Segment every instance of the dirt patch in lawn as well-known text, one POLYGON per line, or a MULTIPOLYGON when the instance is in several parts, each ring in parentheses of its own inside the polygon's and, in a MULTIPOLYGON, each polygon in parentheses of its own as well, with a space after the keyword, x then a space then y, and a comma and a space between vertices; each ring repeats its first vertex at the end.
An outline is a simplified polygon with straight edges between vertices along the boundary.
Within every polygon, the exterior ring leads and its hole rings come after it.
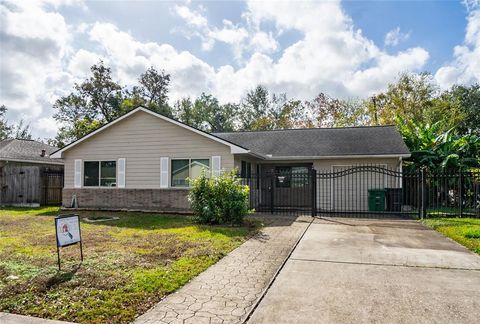
POLYGON ((79 246, 71 246, 61 249, 63 271, 57 272, 54 220, 55 210, 51 209, 13 209, 0 211, 0 311, 78 322, 101 323, 127 323, 145 311, 166 295, 176 290, 243 242, 256 231, 256 226, 238 227, 202 226, 194 224, 189 217, 133 213, 100 213, 104 216, 119 218, 107 222, 87 223, 84 218, 98 216, 95 212, 80 212, 85 261, 79 266, 79 246))

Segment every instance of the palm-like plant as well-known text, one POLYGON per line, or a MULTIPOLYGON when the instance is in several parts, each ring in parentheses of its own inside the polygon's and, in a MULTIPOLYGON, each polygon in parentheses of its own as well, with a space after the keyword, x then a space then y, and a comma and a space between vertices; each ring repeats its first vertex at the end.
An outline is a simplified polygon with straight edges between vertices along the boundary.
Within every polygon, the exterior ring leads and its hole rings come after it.
POLYGON ((480 166, 480 137, 476 135, 472 134, 462 136, 455 133, 455 129, 452 128, 446 131, 442 131, 442 123, 424 124, 399 119, 397 124, 407 145, 412 153, 410 160, 415 167, 426 167, 431 171, 454 168, 460 168, 464 169, 480 166))

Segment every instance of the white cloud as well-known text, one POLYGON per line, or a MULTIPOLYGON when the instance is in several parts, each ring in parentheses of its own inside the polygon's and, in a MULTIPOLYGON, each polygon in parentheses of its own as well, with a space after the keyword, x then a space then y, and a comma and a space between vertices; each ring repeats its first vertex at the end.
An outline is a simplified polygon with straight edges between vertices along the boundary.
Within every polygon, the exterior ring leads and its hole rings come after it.
POLYGON ((98 54, 83 49, 79 49, 71 58, 68 65, 68 71, 77 79, 84 79, 90 74, 90 70, 91 66, 97 63, 102 59, 108 66, 108 61, 104 58, 98 54))
POLYGON ((196 11, 191 10, 190 7, 177 5, 176 7, 175 5, 175 12, 183 19, 184 19, 187 24, 196 27, 207 27, 208 25, 208 20, 200 13, 196 11))
POLYGON ((442 88, 447 88, 456 83, 465 84, 471 84, 476 82, 480 82, 480 7, 470 4, 469 8, 475 8, 468 14, 465 39, 462 45, 459 45, 454 48, 454 57, 453 61, 440 68, 435 74, 435 78, 442 88))
POLYGON ((58 122, 52 117, 42 117, 36 121, 31 125, 36 131, 41 132, 41 134, 45 137, 50 138, 54 138, 56 135, 58 128, 58 122))
POLYGON ((139 42, 128 33, 119 30, 115 25, 107 23, 96 23, 90 32, 90 39, 103 49, 102 55, 108 58, 110 65, 115 73, 115 76, 122 84, 131 85, 135 83, 139 75, 146 70, 149 66, 153 66, 160 70, 163 69, 172 75, 172 80, 170 94, 172 100, 180 98, 184 96, 196 96, 211 88, 211 80, 215 70, 208 64, 186 51, 180 52, 170 45, 151 42, 145 43, 139 42))
POLYGON ((1 95, 2 101, 10 110, 11 114, 20 113, 26 114, 34 118, 42 113, 42 102, 51 98, 56 89, 49 86, 51 82, 62 75, 62 58, 71 51, 71 40, 68 26, 62 16, 43 7, 43 3, 29 2, 2 2, 0 6, 0 18, 2 22, 2 54, 0 66, 1 82, 1 95))
MULTIPOLYGON (((422 71, 430 55, 424 48, 414 47, 390 54, 366 37, 343 10, 339 2, 266 2, 248 1, 241 22, 225 20, 215 26, 208 21, 204 9, 192 10, 189 5, 174 5, 174 12, 184 20, 188 29, 186 36, 199 38, 204 49, 213 50, 216 43, 231 45, 235 63, 216 67, 188 51, 182 51, 169 44, 140 40, 131 33, 120 29, 114 24, 100 21, 89 24, 80 22, 72 27, 54 8, 59 5, 52 1, 26 6, 15 2, 0 3, 1 35, 2 47, 0 69, 2 80, 0 85, 1 99, 16 115, 30 118, 34 131, 52 137, 56 125, 50 117, 52 113, 51 104, 60 96, 69 92, 74 81, 82 80, 88 75, 90 66, 102 59, 113 69, 114 78, 122 84, 130 86, 136 83, 138 76, 151 65, 172 75, 170 97, 172 101, 187 96, 197 96, 202 92, 213 93, 221 102, 236 101, 257 84, 262 84, 276 92, 286 92, 289 96, 301 99, 311 99, 321 91, 337 97, 365 97, 383 89, 403 71, 422 71), (300 35, 293 44, 283 48, 276 38, 284 32, 294 30, 300 35), (80 33, 82 38, 81 42, 75 42, 80 33)), ((464 43, 455 48, 454 60, 436 73, 436 78, 443 84, 479 80, 480 14, 476 11, 470 11, 464 43)), ((392 47, 398 41, 392 35, 388 42, 392 47)), ((400 30, 393 29, 394 34, 403 35, 400 30)))
POLYGON ((274 52, 279 48, 279 44, 278 43, 273 36, 271 32, 267 33, 262 31, 257 31, 253 36, 250 41, 250 44, 252 48, 255 52, 266 53, 270 53, 274 52))
POLYGON ((400 29, 400 27, 396 27, 385 35, 385 39, 384 41, 385 45, 390 46, 396 46, 400 43, 409 39, 410 35, 410 33, 402 33, 400 29))

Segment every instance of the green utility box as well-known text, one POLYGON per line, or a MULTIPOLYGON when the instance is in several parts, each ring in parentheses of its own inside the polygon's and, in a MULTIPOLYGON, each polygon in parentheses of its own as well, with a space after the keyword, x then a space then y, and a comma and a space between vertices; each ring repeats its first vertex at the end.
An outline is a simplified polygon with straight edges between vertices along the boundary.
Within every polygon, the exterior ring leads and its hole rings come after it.
POLYGON ((369 211, 385 211, 385 202, 386 190, 384 189, 368 189, 368 203, 369 211))

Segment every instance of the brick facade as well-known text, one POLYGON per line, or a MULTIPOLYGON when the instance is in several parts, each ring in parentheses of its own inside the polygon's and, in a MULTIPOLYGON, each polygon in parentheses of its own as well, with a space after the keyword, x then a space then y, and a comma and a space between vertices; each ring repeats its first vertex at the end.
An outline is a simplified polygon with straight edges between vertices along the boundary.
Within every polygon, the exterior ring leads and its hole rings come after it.
POLYGON ((103 189, 99 188, 64 189, 63 190, 63 207, 71 207, 72 196, 75 194, 77 199, 78 208, 93 209, 118 210, 124 209, 133 210, 147 210, 178 213, 191 213, 190 206, 187 198, 189 191, 188 189, 119 189, 107 188, 103 189))

